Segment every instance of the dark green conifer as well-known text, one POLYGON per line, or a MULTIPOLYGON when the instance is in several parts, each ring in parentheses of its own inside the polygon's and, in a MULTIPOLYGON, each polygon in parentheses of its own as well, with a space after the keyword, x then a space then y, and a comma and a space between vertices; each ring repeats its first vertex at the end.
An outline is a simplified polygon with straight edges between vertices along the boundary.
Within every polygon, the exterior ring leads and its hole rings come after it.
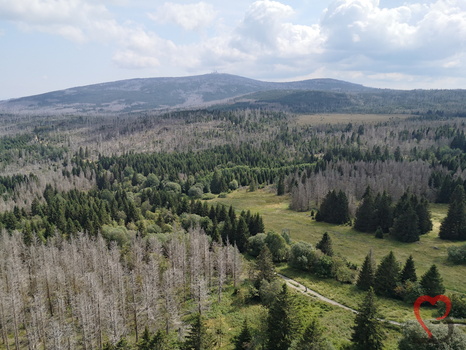
POLYGON ((275 267, 273 263, 273 258, 272 254, 267 246, 264 246, 261 250, 256 260, 256 269, 258 272, 256 277, 255 284, 258 288, 260 285, 261 281, 265 279, 266 281, 270 282, 277 277, 276 276, 275 267))
POLYGON ((252 337, 248 324, 247 319, 245 319, 243 323, 243 325, 241 331, 235 339, 234 342, 235 346, 234 350, 247 350, 252 349, 252 337))
POLYGON ((191 328, 187 336, 183 345, 183 350, 209 350, 213 348, 213 340, 211 335, 207 331, 207 327, 206 327, 200 314, 196 314, 191 328))
POLYGON ((420 284, 426 295, 433 297, 439 295, 444 294, 445 288, 443 285, 443 280, 435 264, 433 264, 429 270, 423 275, 420 281, 420 284))
POLYGON ((380 322, 377 317, 377 309, 375 303, 375 296, 374 291, 371 287, 359 308, 355 320, 355 324, 353 328, 353 333, 351 339, 356 350, 383 350, 383 340, 385 339, 385 335, 381 326, 380 322))
POLYGON ((374 283, 374 265, 372 257, 372 253, 369 253, 366 257, 363 264, 356 283, 357 287, 362 290, 366 291, 373 287, 374 283))
POLYGON ((284 195, 285 194, 285 190, 284 177, 282 176, 280 176, 279 179, 277 186, 277 195, 280 196, 284 195))
POLYGON ((267 322, 267 350, 288 350, 294 337, 296 329, 296 322, 294 318, 294 309, 291 297, 288 291, 286 284, 283 284, 282 291, 277 296, 270 307, 269 310, 267 322))
POLYGON ((441 239, 456 240, 466 240, 466 215, 465 194, 463 186, 458 185, 455 189, 452 195, 447 215, 442 222, 440 227, 439 236, 441 239))
POLYGON ((415 282, 417 281, 417 277, 414 262, 412 255, 410 255, 406 261, 406 262, 402 270, 400 277, 400 281, 401 283, 405 283, 407 281, 415 282))
POLYGON ((391 230, 391 234, 398 240, 402 242, 407 242, 409 243, 418 241, 420 232, 419 231, 418 217, 410 202, 404 208, 404 210, 395 218, 393 226, 391 230))
POLYGON ((363 197, 362 201, 357 210, 355 219, 354 228, 361 232, 374 232, 374 223, 375 219, 374 214, 375 209, 374 206, 374 202, 370 188, 368 187, 363 197))
POLYGON ((392 251, 388 255, 383 258, 381 262, 377 268, 375 275, 374 284, 374 291, 379 295, 390 297, 396 297, 395 289, 399 280, 400 274, 400 268, 398 263, 392 251))
POLYGON ((324 335, 323 330, 320 326, 318 321, 315 317, 306 327, 303 333, 300 337, 298 342, 296 348, 300 350, 323 350, 328 349, 327 343, 326 343, 324 335))
POLYGON ((333 250, 331 238, 327 232, 326 231, 323 235, 321 240, 317 243, 316 248, 320 250, 325 254, 329 256, 333 256, 333 250))

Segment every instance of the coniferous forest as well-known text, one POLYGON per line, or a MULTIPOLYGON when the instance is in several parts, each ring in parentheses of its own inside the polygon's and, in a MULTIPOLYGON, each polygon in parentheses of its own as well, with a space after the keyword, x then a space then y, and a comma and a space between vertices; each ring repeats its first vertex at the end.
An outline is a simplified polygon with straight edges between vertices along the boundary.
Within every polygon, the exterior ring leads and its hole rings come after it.
POLYGON ((466 262, 466 145, 464 112, 431 111, 401 114, 359 115, 328 114, 322 117, 276 110, 221 108, 161 112, 149 111, 116 114, 52 115, 3 114, 0 132, 0 349, 181 349, 277 349, 466 349, 466 284, 463 280, 466 262), (431 341, 415 319, 412 308, 418 296, 445 294, 451 298, 450 328, 443 322, 430 322, 444 314, 445 305, 425 306, 423 316, 435 336, 431 341))

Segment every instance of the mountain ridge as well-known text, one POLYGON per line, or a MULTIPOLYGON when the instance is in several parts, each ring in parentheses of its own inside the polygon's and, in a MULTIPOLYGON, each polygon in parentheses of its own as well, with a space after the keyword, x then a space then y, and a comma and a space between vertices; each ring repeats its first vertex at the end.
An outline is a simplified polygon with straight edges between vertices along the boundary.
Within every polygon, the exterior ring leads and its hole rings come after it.
POLYGON ((99 113, 120 112, 128 112, 142 110, 160 110, 176 108, 190 108, 207 106, 218 103, 223 103, 231 99, 257 92, 273 90, 310 90, 360 92, 374 90, 365 86, 340 80, 323 78, 289 82, 267 82, 229 74, 210 73, 210 74, 182 77, 171 77, 137 78, 81 86, 12 99, 0 102, 0 110, 12 112, 77 112, 84 113, 95 112, 99 113))

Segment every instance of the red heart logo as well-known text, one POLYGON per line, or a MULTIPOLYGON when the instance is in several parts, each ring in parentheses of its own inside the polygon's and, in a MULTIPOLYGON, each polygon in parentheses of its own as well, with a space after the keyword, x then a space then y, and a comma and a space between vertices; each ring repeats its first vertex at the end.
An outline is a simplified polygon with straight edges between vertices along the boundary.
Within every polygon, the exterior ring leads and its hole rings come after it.
POLYGON ((420 315, 420 307, 423 302, 428 302, 432 305, 434 305, 440 300, 446 304, 446 309, 445 314, 436 320, 441 320, 447 317, 451 309, 451 301, 447 296, 443 295, 439 295, 432 297, 426 295, 418 297, 414 304, 414 312, 417 319, 420 324, 424 329, 427 333, 429 338, 432 338, 432 333, 425 324, 420 315))

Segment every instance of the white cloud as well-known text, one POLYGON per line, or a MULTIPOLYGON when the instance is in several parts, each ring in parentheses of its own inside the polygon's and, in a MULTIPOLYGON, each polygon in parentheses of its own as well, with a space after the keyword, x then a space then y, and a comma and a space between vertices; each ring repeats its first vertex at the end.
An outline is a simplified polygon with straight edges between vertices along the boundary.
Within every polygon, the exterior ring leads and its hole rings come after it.
POLYGON ((292 7, 276 1, 262 0, 253 3, 246 13, 244 18, 234 31, 228 44, 233 50, 250 58, 247 65, 256 67, 252 69, 258 73, 271 72, 291 74, 290 72, 312 69, 314 56, 320 52, 324 38, 318 25, 303 25, 291 23, 295 13, 292 7))
POLYGON ((207 27, 212 23, 216 16, 216 12, 211 4, 203 2, 188 4, 180 4, 169 2, 167 2, 159 8, 157 12, 153 14, 149 14, 150 18, 160 23, 174 23, 180 26, 186 30, 198 30, 202 28, 207 27))

